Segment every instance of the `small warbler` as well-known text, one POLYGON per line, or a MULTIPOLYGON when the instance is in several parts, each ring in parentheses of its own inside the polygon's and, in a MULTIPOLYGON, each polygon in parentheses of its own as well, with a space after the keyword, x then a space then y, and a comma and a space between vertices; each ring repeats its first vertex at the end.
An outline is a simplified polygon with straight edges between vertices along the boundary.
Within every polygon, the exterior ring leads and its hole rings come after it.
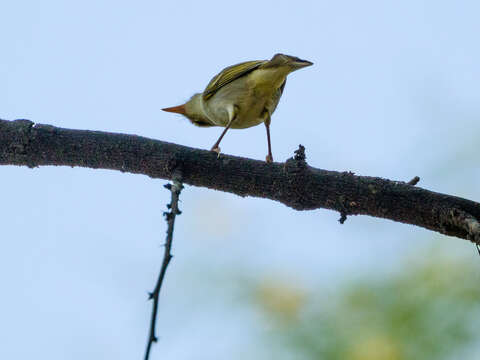
POLYGON ((271 116, 276 108, 284 89, 287 75, 296 70, 312 65, 313 63, 299 58, 282 54, 276 54, 269 60, 248 61, 227 67, 212 79, 203 92, 193 95, 189 101, 182 105, 162 109, 162 110, 181 114, 188 118, 193 124, 202 127, 220 126, 225 128, 220 136, 210 150, 220 153, 219 144, 229 128, 240 129, 251 127, 264 122, 266 128, 268 148, 267 162, 273 162, 270 137, 270 128, 271 116))

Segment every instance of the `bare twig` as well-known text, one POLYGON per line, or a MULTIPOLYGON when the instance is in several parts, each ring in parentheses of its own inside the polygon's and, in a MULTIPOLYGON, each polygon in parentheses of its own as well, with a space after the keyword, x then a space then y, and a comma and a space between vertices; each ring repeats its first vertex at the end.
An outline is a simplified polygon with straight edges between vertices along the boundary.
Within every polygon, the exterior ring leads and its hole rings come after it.
POLYGON ((420 180, 420 177, 416 176, 410 180, 407 184, 410 185, 414 186, 417 185, 420 180))
POLYGON ((144 360, 148 360, 153 343, 158 340, 155 334, 160 292, 168 265, 172 257, 171 250, 173 238, 173 234, 176 215, 182 214, 178 207, 179 197, 181 191, 183 187, 179 177, 175 177, 172 184, 166 184, 165 186, 171 193, 171 202, 166 206, 171 210, 162 214, 165 216, 168 226, 163 259, 158 279, 154 289, 149 295, 149 299, 153 300, 149 334, 144 360))

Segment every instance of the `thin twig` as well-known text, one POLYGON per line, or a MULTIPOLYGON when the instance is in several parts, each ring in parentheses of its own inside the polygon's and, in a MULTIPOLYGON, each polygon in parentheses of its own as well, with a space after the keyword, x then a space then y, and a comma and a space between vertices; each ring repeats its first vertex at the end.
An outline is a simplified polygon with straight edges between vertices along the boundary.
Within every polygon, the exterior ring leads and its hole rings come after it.
POLYGON ((178 207, 179 197, 180 193, 183 188, 182 183, 178 180, 174 179, 172 184, 166 184, 165 186, 171 193, 171 203, 166 206, 170 209, 170 212, 164 212, 164 213, 168 226, 163 260, 158 279, 153 292, 149 293, 149 299, 153 301, 152 312, 150 324, 149 336, 144 359, 148 360, 152 344, 158 340, 155 334, 156 322, 158 310, 159 297, 165 274, 170 261, 172 257, 171 251, 174 227, 176 215, 182 214, 178 207))
POLYGON ((420 180, 420 177, 418 176, 416 176, 408 182, 407 183, 408 185, 412 185, 413 186, 417 185, 420 180))

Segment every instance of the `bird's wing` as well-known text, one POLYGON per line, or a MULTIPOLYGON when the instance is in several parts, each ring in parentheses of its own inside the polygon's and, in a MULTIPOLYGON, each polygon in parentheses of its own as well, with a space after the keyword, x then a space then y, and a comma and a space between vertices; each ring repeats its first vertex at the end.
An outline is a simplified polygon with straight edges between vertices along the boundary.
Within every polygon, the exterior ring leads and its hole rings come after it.
POLYGON ((258 60, 256 61, 250 61, 241 63, 227 67, 214 77, 207 86, 203 93, 203 99, 208 100, 212 96, 222 87, 256 69, 260 66, 269 61, 265 60, 258 60))

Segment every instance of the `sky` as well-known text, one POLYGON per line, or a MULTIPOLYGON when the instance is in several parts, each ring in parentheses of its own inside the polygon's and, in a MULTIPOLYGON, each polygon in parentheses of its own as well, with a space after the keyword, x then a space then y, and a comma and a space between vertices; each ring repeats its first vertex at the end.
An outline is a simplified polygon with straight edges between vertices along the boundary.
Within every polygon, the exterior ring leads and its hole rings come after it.
MULTIPOLYGON (((212 77, 225 67, 246 60, 268 59, 278 51, 312 61, 314 65, 291 74, 271 125, 274 160, 284 162, 303 143, 310 166, 405 181, 419 175, 419 187, 480 201, 478 160, 480 56, 478 43, 480 3, 473 1, 299 1, 170 1, 81 1, 17 1, 0 3, 0 118, 10 120, 23 118, 60 127, 134 134, 208 150, 220 134, 221 128, 196 128, 183 118, 159 109, 184 103, 193 93, 201 92, 212 77)), ((0 357, 20 359, 130 359, 143 357, 151 308, 146 295, 153 287, 161 261, 166 224, 162 217, 170 193, 161 186, 167 181, 113 171, 60 167, 25 168, 2 165, 0 281, 3 290, 0 299, 0 357)), ((471 243, 408 225, 367 217, 349 217, 344 226, 338 223, 339 214, 325 210, 297 212, 275 202, 186 186, 181 195, 181 214, 176 223, 173 257, 160 302, 159 343, 154 346, 152 359, 184 359, 239 358, 256 346, 256 314, 239 306, 233 286, 239 275, 256 279, 278 277, 307 286, 334 287, 343 280, 370 273, 387 272, 407 256, 431 245, 449 251, 475 255, 471 243)), ((264 126, 230 131, 222 141, 222 152, 263 160, 267 149, 264 126)))

